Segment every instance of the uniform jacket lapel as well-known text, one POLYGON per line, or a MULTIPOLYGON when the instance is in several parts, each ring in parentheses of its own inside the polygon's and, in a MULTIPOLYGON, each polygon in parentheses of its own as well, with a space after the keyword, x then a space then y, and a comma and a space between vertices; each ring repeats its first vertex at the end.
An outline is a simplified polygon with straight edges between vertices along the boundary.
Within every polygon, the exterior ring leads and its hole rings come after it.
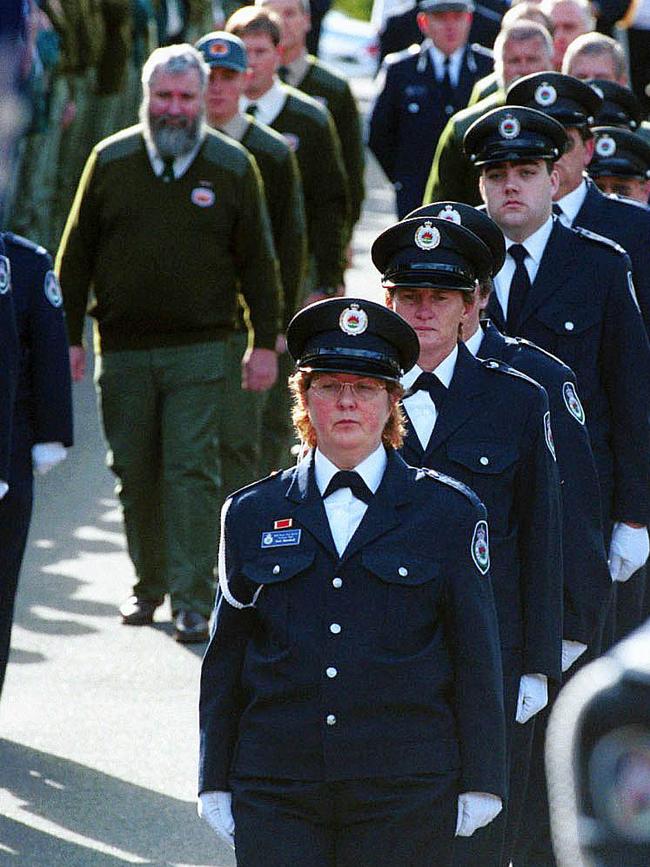
POLYGON ((578 273, 579 265, 572 239, 571 230, 565 228, 558 219, 555 219, 552 231, 541 259, 538 271, 532 284, 532 288, 525 300, 518 323, 517 333, 522 324, 533 314, 555 293, 561 291, 571 276, 578 273))
POLYGON ((591 180, 587 178, 587 193, 581 207, 576 216, 573 222, 574 226, 579 227, 590 228, 590 225, 599 220, 600 216, 602 202, 606 201, 606 198, 591 180))
POLYGON ((489 320, 482 325, 483 335, 479 350, 478 357, 482 359, 493 359, 502 360, 505 343, 505 339, 493 323, 489 320))
POLYGON ((286 494, 287 499, 294 504, 294 516, 297 522, 304 528, 338 560, 338 553, 330 529, 322 498, 315 480, 314 469, 314 454, 312 450, 293 470, 293 475, 286 494))

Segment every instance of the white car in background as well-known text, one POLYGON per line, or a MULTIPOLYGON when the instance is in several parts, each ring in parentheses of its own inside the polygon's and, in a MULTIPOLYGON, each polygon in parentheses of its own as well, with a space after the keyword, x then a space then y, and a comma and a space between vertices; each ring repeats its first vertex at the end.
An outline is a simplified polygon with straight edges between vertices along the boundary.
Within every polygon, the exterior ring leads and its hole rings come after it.
POLYGON ((323 19, 319 45, 319 58, 344 77, 353 76, 372 77, 377 73, 379 54, 379 40, 374 27, 368 22, 352 18, 336 10, 330 10, 323 19))

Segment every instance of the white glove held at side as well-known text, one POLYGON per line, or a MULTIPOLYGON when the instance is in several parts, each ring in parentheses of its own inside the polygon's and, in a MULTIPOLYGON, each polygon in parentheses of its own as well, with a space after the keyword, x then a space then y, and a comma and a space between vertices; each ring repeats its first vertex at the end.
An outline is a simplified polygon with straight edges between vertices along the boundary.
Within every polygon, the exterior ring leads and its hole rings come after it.
POLYGON ((4 497, 9 489, 9 486, 6 481, 0 479, 0 500, 4 497))
POLYGON ((53 467, 64 460, 67 455, 67 449, 59 442, 50 442, 46 443, 38 443, 32 447, 32 459, 35 472, 41 475, 45 474, 53 467))
POLYGON ((476 830, 489 824, 502 810, 502 799, 494 794, 479 792, 468 792, 458 795, 458 803, 457 822, 455 836, 470 837, 476 830))
POLYGON ((520 681, 518 699, 516 713, 516 722, 523 724, 529 720, 537 713, 547 705, 548 701, 548 688, 546 675, 540 674, 526 674, 521 677, 520 681))
POLYGON ((609 565, 612 581, 619 582, 626 582, 630 576, 644 565, 650 552, 650 543, 646 527, 635 528, 621 522, 614 523, 609 552, 609 565))
POLYGON ((587 645, 573 640, 563 639, 562 642, 562 673, 566 672, 574 663, 587 649, 587 645))
POLYGON ((197 809, 199 817, 207 821, 218 836, 234 849, 234 834, 235 826, 231 808, 232 796, 230 792, 220 791, 208 791, 199 795, 197 809))

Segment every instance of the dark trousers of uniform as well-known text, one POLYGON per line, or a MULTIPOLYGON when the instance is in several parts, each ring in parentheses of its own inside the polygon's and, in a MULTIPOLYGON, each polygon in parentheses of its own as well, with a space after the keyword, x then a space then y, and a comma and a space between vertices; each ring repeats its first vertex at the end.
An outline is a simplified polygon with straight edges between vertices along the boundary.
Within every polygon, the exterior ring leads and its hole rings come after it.
POLYGON ((238 867, 385 867, 451 867, 457 811, 458 784, 456 774, 418 774, 402 777, 367 779, 331 782, 249 778, 232 780, 236 859, 238 867))
POLYGON ((515 718, 519 691, 520 675, 504 677, 504 704, 506 715, 506 740, 508 795, 504 800, 502 812, 485 827, 477 830, 470 838, 457 838, 453 861, 454 867, 501 867, 509 864, 511 850, 521 819, 521 810, 526 787, 536 718, 523 725, 516 722, 515 718))
POLYGON ((219 415, 232 410, 223 404, 225 341, 145 350, 107 352, 97 359, 96 376, 105 435, 109 447, 107 463, 118 478, 117 490, 123 509, 128 549, 137 577, 133 592, 142 599, 159 600, 169 592, 173 613, 183 608, 209 616, 213 605, 221 487, 219 460, 219 415))
POLYGON ((19 576, 27 540, 32 511, 33 495, 33 484, 30 433, 17 420, 14 425, 14 444, 8 482, 11 488, 0 502, 0 693, 1 693, 8 661, 15 600, 19 576))

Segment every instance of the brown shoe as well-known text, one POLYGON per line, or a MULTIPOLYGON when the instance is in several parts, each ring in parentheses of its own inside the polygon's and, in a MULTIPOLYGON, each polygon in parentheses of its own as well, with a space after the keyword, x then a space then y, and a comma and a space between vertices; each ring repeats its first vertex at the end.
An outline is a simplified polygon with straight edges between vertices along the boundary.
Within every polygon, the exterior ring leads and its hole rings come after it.
POLYGON ((155 610, 163 603, 160 599, 155 600, 145 599, 132 595, 120 605, 120 612, 123 624, 137 626, 152 624, 155 610))
POLYGON ((209 636, 209 627, 208 620, 201 613, 181 609, 176 613, 174 618, 175 626, 175 640, 181 643, 195 643, 207 641, 209 636))

